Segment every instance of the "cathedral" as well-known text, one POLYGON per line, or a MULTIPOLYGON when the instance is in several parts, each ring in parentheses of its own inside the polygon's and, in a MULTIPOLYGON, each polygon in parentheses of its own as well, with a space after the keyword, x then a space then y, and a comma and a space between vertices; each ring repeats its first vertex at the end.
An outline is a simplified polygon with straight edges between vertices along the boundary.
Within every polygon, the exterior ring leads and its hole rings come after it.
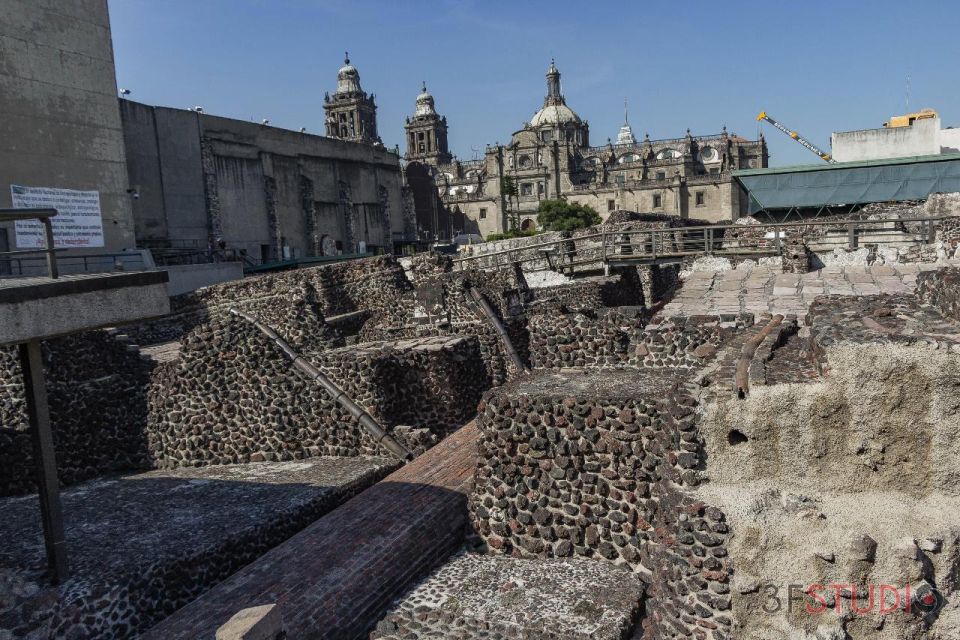
POLYGON ((327 137, 382 145, 377 129, 375 96, 362 91, 358 70, 350 63, 349 54, 345 54, 344 66, 339 69, 337 79, 337 91, 331 96, 328 91, 324 96, 325 128, 327 137))
MULTIPOLYGON (((561 90, 561 74, 553 60, 546 72, 546 93, 541 108, 511 136, 509 144, 487 146, 482 158, 468 161, 456 159, 449 151, 447 118, 437 113, 435 101, 424 82, 413 112, 405 121, 405 214, 418 241, 448 240, 459 234, 478 234, 485 236, 514 228, 535 229, 539 201, 561 197, 593 207, 603 218, 617 210, 657 213, 714 222, 734 220, 747 212, 747 199, 732 179, 732 170, 767 167, 768 157, 765 139, 749 140, 728 132, 705 136, 693 136, 688 129, 682 138, 651 140, 648 135, 638 142, 628 121, 625 103, 624 121, 614 141, 608 138, 605 144, 591 146, 589 123, 569 107, 561 90)), ((326 136, 382 146, 377 130, 375 98, 362 90, 358 72, 347 57, 337 76, 337 92, 325 95, 326 136)))
POLYGON ((452 157, 447 146, 447 121, 436 112, 434 98, 424 89, 417 98, 415 114, 406 121, 407 173, 415 165, 427 165, 443 207, 448 208, 454 232, 492 234, 517 226, 526 229, 535 228, 539 201, 558 197, 592 206, 605 218, 611 211, 622 210, 660 213, 715 222, 733 220, 746 213, 747 202, 731 178, 732 169, 767 167, 768 154, 763 137, 751 141, 726 131, 708 136, 687 135, 674 139, 637 141, 626 117, 614 141, 591 147, 589 123, 568 106, 561 91, 560 72, 552 60, 546 74, 546 94, 541 108, 520 129, 512 134, 510 144, 487 147, 482 160, 462 161, 452 157))

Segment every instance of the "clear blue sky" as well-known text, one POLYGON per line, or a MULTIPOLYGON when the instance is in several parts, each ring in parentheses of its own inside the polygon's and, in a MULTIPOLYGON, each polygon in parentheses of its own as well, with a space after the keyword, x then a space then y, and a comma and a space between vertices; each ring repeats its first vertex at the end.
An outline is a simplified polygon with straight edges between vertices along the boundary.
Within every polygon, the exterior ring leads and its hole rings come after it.
MULTIPOLYGON (((505 142, 541 105, 550 57, 556 57, 568 105, 590 122, 592 145, 603 144, 621 126, 623 98, 628 97, 634 133, 659 138, 719 132, 722 126, 750 138, 757 136, 756 114, 763 109, 826 149, 831 131, 877 127, 891 115, 904 112, 908 75, 911 110, 929 106, 939 110, 945 126, 960 125, 960 3, 953 0, 792 2, 723 1, 659 2, 436 0, 431 2, 354 0, 109 0, 119 86, 132 89, 132 100, 183 108, 202 105, 207 113, 245 119, 268 118, 277 126, 323 133, 323 92, 333 90, 345 49, 360 72, 363 89, 377 94, 379 131, 387 147, 403 142, 403 118, 412 112, 421 80, 426 80, 440 113, 448 117, 451 150, 467 160, 486 143, 505 142)), ((812 154, 765 124, 772 165, 819 162, 812 154)))

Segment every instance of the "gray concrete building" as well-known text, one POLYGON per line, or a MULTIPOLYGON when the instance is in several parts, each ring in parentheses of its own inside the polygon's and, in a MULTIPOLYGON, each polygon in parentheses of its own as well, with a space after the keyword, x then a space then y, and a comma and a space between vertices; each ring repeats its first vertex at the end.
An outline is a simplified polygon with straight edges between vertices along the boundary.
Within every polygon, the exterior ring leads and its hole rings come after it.
MULTIPOLYGON (((116 85, 114 59, 106 0, 0 0, 0 179, 0 208, 59 201, 61 214, 56 231, 58 245, 67 249, 64 255, 123 251, 136 245, 116 85)), ((32 247, 29 237, 17 243, 13 224, 0 229, 0 251, 32 247)))
POLYGON ((733 220, 747 212, 747 203, 730 174, 735 169, 767 167, 768 155, 764 139, 749 140, 723 130, 720 134, 704 136, 687 135, 673 139, 636 141, 629 123, 625 121, 614 142, 608 138, 606 144, 591 146, 589 123, 569 107, 560 87, 560 72, 552 61, 546 75, 547 91, 542 107, 511 136, 510 144, 487 146, 483 159, 463 161, 450 157, 446 147, 446 119, 435 113, 433 97, 424 91, 417 99, 416 114, 407 121, 407 160, 430 165, 434 184, 456 232, 490 234, 514 227, 535 228, 537 209, 541 200, 562 197, 592 206, 604 217, 614 210, 646 211, 713 221, 733 220))
POLYGON ((247 262, 258 263, 295 258, 392 250, 393 240, 403 240, 408 226, 401 193, 402 178, 398 155, 378 145, 330 138, 186 110, 150 106, 122 99, 121 111, 131 185, 138 195, 134 205, 137 242, 159 254, 193 249, 199 253, 222 247, 243 255, 247 262))

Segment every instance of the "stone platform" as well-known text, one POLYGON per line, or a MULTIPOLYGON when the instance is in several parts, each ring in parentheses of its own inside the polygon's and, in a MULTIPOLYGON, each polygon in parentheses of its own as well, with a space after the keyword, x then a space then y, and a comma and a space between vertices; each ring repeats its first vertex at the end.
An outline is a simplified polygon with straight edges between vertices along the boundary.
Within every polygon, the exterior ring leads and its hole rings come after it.
POLYGON ((0 344, 13 344, 50 338, 93 329, 137 321, 166 314, 170 309, 167 287, 168 276, 164 270, 129 273, 65 275, 59 278, 35 277, 0 279, 0 344))
POLYGON ((428 428, 442 436, 457 428, 472 418, 481 395, 491 384, 484 366, 477 338, 470 336, 436 336, 389 341, 366 342, 321 352, 313 355, 312 360, 355 401, 388 426, 409 425, 428 428))
POLYGON ((370 636, 372 640, 451 640, 463 638, 486 638, 490 640, 502 640, 526 638, 562 638, 568 640, 621 640, 627 637, 641 608, 644 585, 638 577, 623 568, 595 561, 574 559, 534 561, 464 553, 450 561, 398 601, 370 636))
POLYGON ((211 640, 216 630, 241 609, 273 603, 279 608, 288 639, 350 640, 364 636, 399 594, 449 556, 463 541, 467 520, 467 499, 476 465, 476 444, 479 433, 471 422, 407 465, 278 546, 141 636, 145 640, 211 640))
POLYGON ((62 495, 71 578, 55 588, 44 578, 45 560, 39 510, 35 495, 0 500, 0 536, 4 541, 0 554, 0 637, 33 638, 67 637, 88 638, 127 638, 159 621, 244 565, 285 540, 397 466, 394 459, 369 457, 361 458, 315 458, 305 461, 216 466, 155 471, 97 479, 68 489, 62 495))
POLYGON ((803 317, 812 301, 819 295, 847 295, 866 296, 909 293, 914 292, 918 272, 936 269, 946 265, 931 263, 864 266, 834 266, 804 274, 781 274, 779 267, 761 266, 745 267, 721 272, 705 271, 693 272, 684 279, 682 287, 661 312, 662 316, 728 314, 747 312, 758 314, 765 312, 803 317))

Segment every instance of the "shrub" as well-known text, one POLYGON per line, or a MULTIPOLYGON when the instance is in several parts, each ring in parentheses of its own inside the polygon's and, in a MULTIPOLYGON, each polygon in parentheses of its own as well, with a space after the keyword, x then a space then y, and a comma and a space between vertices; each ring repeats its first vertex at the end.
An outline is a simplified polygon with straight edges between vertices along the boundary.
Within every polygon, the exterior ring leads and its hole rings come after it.
POLYGON ((570 203, 563 199, 541 200, 538 210, 538 224, 542 229, 550 231, 571 231, 599 224, 603 221, 600 216, 591 206, 575 203, 570 203))

